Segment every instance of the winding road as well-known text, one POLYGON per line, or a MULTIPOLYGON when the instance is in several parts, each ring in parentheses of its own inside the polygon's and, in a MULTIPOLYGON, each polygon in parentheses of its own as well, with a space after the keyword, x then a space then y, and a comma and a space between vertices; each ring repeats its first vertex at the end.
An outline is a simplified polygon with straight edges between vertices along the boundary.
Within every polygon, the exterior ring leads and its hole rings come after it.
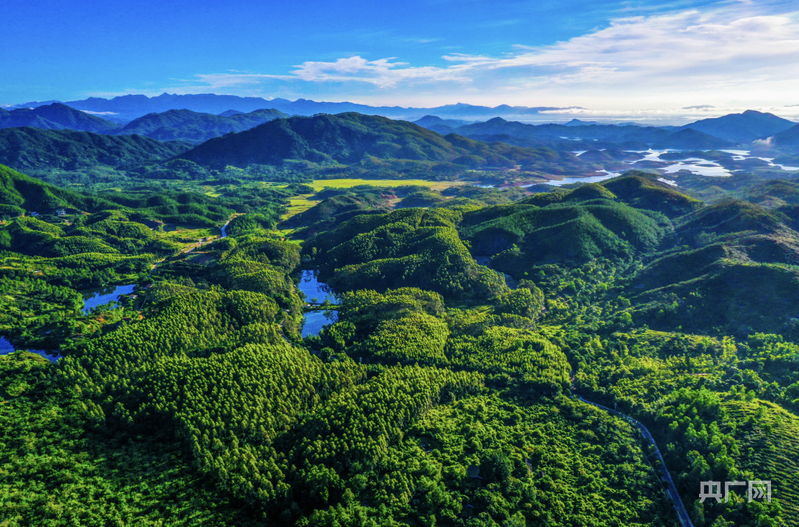
POLYGON ((667 491, 673 503, 678 515, 682 527, 694 527, 671 477, 661 453, 655 442, 654 438, 648 430, 642 423, 627 415, 594 402, 589 401, 578 395, 577 397, 581 401, 601 409, 611 414, 622 418, 635 425, 642 433, 644 437, 654 448, 661 463, 663 479, 667 486, 667 491))

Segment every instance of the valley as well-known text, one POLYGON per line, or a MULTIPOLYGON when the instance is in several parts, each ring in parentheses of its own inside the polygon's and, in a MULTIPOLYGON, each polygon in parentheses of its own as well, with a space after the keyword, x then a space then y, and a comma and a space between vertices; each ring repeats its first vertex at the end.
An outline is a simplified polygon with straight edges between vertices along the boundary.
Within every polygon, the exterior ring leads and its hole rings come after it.
POLYGON ((219 119, 168 109, 96 131, 42 124, 46 104, 23 126, 0 129, 0 522, 4 525, 353 525, 552 526, 797 525, 799 498, 799 165, 786 120, 752 111, 676 128, 575 123, 533 125, 496 118, 481 122, 425 117, 420 124, 354 112, 289 117, 285 105, 244 130, 229 130, 230 118, 249 123, 252 112, 219 110, 219 119), (738 488, 729 503, 699 499, 701 481, 772 481, 772 501, 751 500, 738 488), (59 350, 58 359, 33 350, 59 350))

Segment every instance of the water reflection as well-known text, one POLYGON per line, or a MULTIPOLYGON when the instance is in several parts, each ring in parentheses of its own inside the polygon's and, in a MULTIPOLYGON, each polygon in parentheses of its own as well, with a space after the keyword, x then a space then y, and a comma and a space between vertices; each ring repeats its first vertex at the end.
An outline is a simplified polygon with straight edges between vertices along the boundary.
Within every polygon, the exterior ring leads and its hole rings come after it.
MULTIPOLYGON (((328 284, 318 281, 318 271, 314 270, 303 270, 301 279, 298 286, 300 290, 304 295, 308 304, 319 305, 323 303, 327 300, 333 304, 337 304, 341 301, 332 291, 328 284)), ((303 338, 309 336, 318 335, 322 328, 327 325, 334 323, 338 320, 338 311, 334 310, 315 310, 305 312, 301 334, 303 338)))
POLYGON ((112 301, 118 301, 121 296, 131 294, 135 288, 135 284, 111 286, 97 290, 91 290, 82 293, 84 297, 84 306, 82 310, 82 314, 87 314, 95 307, 106 304, 112 301))
POLYGON ((304 338, 308 336, 317 336, 324 326, 337 322, 338 318, 338 311, 334 310, 317 310, 304 313, 304 321, 301 336, 304 338))
MULTIPOLYGON (((61 356, 57 351, 37 350, 28 349, 30 350, 25 350, 39 355, 55 363, 61 356)), ((5 337, 0 337, 0 355, 5 355, 16 352, 15 346, 5 337)))
POLYGON ((310 304, 321 304, 328 299, 330 303, 339 304, 339 299, 326 283, 319 282, 317 277, 318 275, 318 270, 303 270, 301 279, 298 286, 300 291, 305 295, 306 302, 310 304))

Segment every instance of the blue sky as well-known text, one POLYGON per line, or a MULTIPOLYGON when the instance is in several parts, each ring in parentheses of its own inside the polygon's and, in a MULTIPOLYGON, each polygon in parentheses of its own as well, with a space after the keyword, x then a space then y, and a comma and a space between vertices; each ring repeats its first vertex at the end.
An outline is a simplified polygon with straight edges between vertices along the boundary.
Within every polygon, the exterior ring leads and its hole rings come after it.
POLYGON ((0 105, 51 99, 67 100, 132 93, 218 93, 409 106, 431 106, 461 102, 486 105, 579 106, 594 112, 618 115, 682 111, 690 105, 696 113, 755 107, 799 115, 799 52, 799 6, 794 0, 760 1, 736 0, 687 2, 548 0, 531 1, 413 0, 390 2, 335 0, 302 2, 145 0, 88 1, 30 0, 6 3, 2 11, 3 29, 0 33, 0 105))

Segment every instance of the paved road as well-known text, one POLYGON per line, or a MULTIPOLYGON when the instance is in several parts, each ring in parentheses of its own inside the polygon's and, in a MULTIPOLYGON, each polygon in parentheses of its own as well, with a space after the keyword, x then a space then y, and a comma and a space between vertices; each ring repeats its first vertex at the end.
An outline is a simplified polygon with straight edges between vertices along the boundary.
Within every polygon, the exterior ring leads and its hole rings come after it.
POLYGON ((619 417, 624 418, 636 426, 640 430, 647 441, 654 447, 662 467, 663 480, 667 485, 667 491, 674 505, 681 523, 682 527, 694 527, 674 484, 660 451, 655 442, 654 438, 645 426, 638 421, 627 415, 594 402, 590 401, 578 396, 579 400, 597 407, 619 417))

